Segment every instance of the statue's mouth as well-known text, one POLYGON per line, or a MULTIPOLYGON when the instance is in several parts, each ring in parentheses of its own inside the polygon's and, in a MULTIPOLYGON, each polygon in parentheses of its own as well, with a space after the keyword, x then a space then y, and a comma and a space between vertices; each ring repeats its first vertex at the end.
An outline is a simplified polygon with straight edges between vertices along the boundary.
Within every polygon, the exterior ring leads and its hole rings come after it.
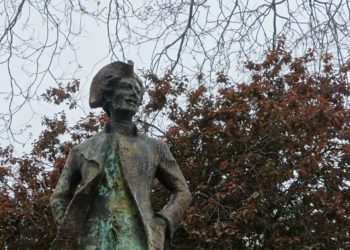
POLYGON ((139 105, 138 104, 138 101, 134 99, 126 99, 126 101, 125 99, 126 103, 131 104, 135 106, 139 105))

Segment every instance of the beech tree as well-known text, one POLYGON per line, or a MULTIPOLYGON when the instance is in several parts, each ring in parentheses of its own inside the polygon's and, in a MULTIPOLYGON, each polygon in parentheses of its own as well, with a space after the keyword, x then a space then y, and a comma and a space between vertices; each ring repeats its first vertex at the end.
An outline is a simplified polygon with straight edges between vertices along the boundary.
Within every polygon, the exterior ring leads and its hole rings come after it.
MULTIPOLYGON (((160 77, 150 71, 144 76, 149 82, 148 88, 149 102, 144 104, 145 114, 163 113, 171 123, 163 134, 158 133, 169 145, 189 183, 194 199, 174 240, 174 249, 345 249, 350 247, 350 164, 349 83, 350 61, 336 68, 331 54, 322 54, 320 72, 311 71, 309 66, 319 59, 312 49, 302 56, 294 57, 284 46, 285 40, 281 39, 274 49, 268 50, 261 62, 247 61, 244 66, 250 73, 250 81, 233 84, 228 76, 221 72, 217 73, 216 81, 217 91, 208 90, 206 81, 199 73, 194 84, 188 78, 178 77, 170 72, 160 77)), ((107 118, 105 114, 98 115, 91 113, 76 124, 69 125, 64 111, 50 117, 43 117, 42 122, 44 128, 41 134, 35 141, 31 152, 16 157, 11 146, 0 148, 0 247, 7 249, 47 249, 55 234, 48 201, 72 146, 84 140, 101 129, 107 118)), ((70 101, 80 86, 77 80, 64 87, 48 89, 42 96, 46 101, 74 109, 77 105, 70 101)), ((167 194, 158 183, 154 183, 153 207, 158 210, 167 198, 167 194)), ((149 123, 139 123, 139 127, 146 132, 151 128, 149 123)))
POLYGON ((195 198, 185 221, 182 237, 190 239, 194 248, 205 249, 251 249, 255 248, 272 249, 345 249, 349 247, 350 210, 349 167, 349 109, 348 105, 349 87, 347 78, 349 63, 344 64, 339 70, 334 70, 330 54, 324 54, 322 58, 323 71, 319 73, 309 73, 308 66, 315 58, 312 50, 302 57, 293 58, 290 53, 283 49, 283 39, 275 50, 268 51, 262 63, 247 62, 245 66, 251 73, 251 82, 232 85, 225 76, 218 74, 217 81, 224 85, 215 95, 207 91, 204 83, 187 95, 187 105, 184 109, 175 99, 169 98, 165 106, 174 124, 167 130, 166 137, 186 176, 190 177, 190 186, 195 198))

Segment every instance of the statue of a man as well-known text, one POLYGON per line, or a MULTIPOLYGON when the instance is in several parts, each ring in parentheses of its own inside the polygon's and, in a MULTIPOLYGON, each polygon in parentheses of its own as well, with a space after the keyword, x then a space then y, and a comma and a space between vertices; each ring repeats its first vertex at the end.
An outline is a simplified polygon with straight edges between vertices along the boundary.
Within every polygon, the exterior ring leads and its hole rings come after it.
POLYGON ((165 143, 138 133, 131 119, 137 111, 142 99, 144 88, 140 78, 134 73, 133 64, 130 60, 128 63, 115 62, 105 66, 97 73, 92 82, 90 90, 90 108, 102 107, 110 118, 110 122, 105 126, 104 131, 99 133, 72 149, 68 158, 50 202, 55 220, 58 225, 58 233, 52 244, 51 249, 84 249, 119 250, 164 249, 165 242, 170 240, 191 200, 191 195, 185 180, 174 158, 165 143), (154 178, 158 179, 171 193, 169 201, 161 211, 157 212, 152 211, 150 197, 154 178))

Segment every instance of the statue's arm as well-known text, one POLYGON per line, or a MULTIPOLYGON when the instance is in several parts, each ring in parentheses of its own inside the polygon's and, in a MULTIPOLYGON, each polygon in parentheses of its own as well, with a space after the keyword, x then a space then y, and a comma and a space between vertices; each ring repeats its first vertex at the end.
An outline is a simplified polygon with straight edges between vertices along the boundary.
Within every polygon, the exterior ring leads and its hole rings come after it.
POLYGON ((75 190, 81 179, 79 168, 79 162, 78 155, 74 147, 69 154, 64 167, 60 176, 59 180, 53 193, 50 200, 50 204, 52 211, 53 217, 56 224, 60 225, 63 218, 68 205, 72 198, 74 194, 75 190))
POLYGON ((159 160, 159 165, 157 169, 156 176, 161 183, 171 192, 171 196, 169 202, 165 205, 163 209, 156 214, 165 219, 168 228, 167 233, 170 238, 172 238, 173 234, 182 220, 182 218, 192 199, 191 194, 188 187, 185 179, 177 163, 166 144, 162 142, 160 147, 159 160))

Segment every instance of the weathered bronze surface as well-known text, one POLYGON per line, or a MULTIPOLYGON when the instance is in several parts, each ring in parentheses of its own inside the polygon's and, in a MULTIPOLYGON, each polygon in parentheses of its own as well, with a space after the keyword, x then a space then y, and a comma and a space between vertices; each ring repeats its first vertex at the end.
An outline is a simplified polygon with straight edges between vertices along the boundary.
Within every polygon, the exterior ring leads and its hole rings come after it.
POLYGON ((104 130, 72 149, 50 202, 54 218, 58 225, 58 233, 50 249, 130 249, 135 250, 140 249, 165 249, 179 224, 185 211, 190 204, 191 196, 185 180, 174 158, 165 143, 138 133, 132 120, 141 102, 144 90, 141 81, 133 71, 133 63, 115 62, 104 67, 97 73, 93 80, 90 91, 90 104, 91 108, 102 107, 110 117, 110 123, 106 125, 104 130), (152 210, 150 199, 151 189, 155 177, 172 193, 169 201, 161 211, 156 212, 152 210))

